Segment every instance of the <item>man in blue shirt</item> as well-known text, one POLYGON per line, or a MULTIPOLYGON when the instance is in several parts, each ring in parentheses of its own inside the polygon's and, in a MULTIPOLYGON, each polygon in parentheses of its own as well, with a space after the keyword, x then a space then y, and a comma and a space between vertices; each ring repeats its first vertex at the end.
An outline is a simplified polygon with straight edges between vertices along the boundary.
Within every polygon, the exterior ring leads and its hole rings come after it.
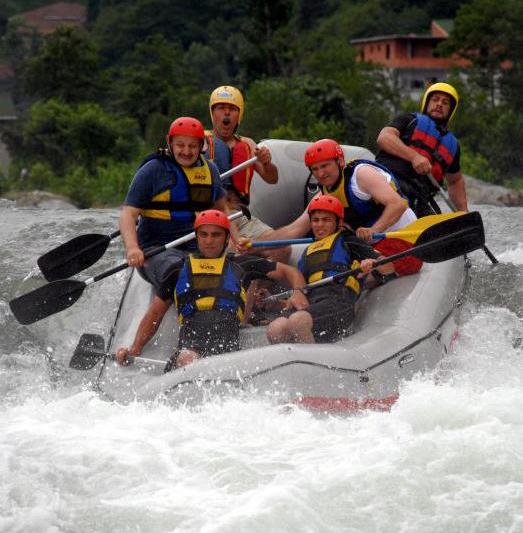
POLYGON ((167 137, 167 147, 146 158, 134 177, 124 202, 120 217, 120 230, 125 243, 127 258, 130 265, 138 268, 141 275, 158 289, 162 282, 165 272, 175 263, 183 261, 188 250, 194 249, 194 242, 190 242, 178 249, 170 249, 165 252, 150 258, 144 263, 144 250, 166 244, 192 231, 196 211, 212 208, 228 213, 225 197, 217 167, 201 156, 204 140, 204 128, 199 120, 189 117, 180 117, 171 124, 167 137))

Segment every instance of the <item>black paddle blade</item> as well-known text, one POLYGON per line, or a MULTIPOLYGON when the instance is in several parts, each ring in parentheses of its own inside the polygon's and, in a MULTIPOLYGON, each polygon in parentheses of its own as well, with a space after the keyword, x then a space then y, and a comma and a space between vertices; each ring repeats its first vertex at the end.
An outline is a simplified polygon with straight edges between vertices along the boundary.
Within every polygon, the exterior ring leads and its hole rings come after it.
POLYGON ((78 370, 88 370, 94 367, 104 355, 105 345, 103 337, 100 335, 87 333, 82 335, 71 359, 68 367, 78 370))
POLYGON ((41 256, 37 261, 38 266, 45 277, 48 281, 53 281, 70 277, 82 271, 97 262, 104 254, 111 240, 110 236, 98 234, 86 234, 74 238, 41 256))
POLYGON ((75 303, 82 294, 86 286, 84 282, 73 280, 59 280, 50 283, 14 299, 9 302, 11 310, 16 318, 20 323, 25 325, 30 324, 66 309, 75 303))
POLYGON ((485 242, 484 228, 481 216, 478 212, 471 212, 463 215, 440 222, 426 229, 419 237, 413 250, 415 255, 426 262, 433 263, 445 261, 466 254, 482 247, 485 242))

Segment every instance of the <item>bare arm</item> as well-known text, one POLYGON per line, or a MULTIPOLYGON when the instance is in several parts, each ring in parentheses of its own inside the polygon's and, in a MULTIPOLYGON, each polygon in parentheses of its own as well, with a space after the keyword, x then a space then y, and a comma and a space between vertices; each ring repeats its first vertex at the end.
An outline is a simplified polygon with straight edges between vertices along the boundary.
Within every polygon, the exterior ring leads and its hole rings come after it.
POLYGON ((310 219, 308 214, 305 210, 298 218, 289 224, 280 228, 276 229, 271 232, 266 232, 263 236, 263 240, 269 240, 290 239, 304 237, 310 230, 310 219))
POLYGON ((399 220, 399 219, 408 207, 407 201, 400 196, 387 182, 382 174, 376 169, 370 166, 364 166, 359 169, 357 174, 358 184, 361 191, 371 195, 374 201, 385 206, 381 215, 370 228, 358 228, 356 234, 361 238, 367 240, 371 240, 372 233, 382 232, 399 220))
POLYGON ((379 133, 377 141, 379 148, 388 153, 410 162, 415 171, 421 175, 429 173, 431 170, 431 164, 429 160, 408 146, 401 140, 399 130, 390 126, 386 126, 379 133))
POLYGON ((278 169, 272 162, 270 150, 264 146, 257 146, 251 138, 243 138, 251 147, 251 149, 258 160, 253 164, 256 171, 262 178, 266 182, 270 184, 274 184, 278 182, 278 169))
POLYGON ((139 246, 136 228, 136 224, 141 211, 140 209, 132 206, 124 205, 120 214, 119 228, 126 247, 126 254, 128 263, 134 266, 142 266, 144 262, 144 258, 143 253, 139 246))
POLYGON ((145 315, 142 319, 139 325, 132 345, 128 348, 123 347, 118 350, 116 356, 119 363, 124 363, 128 355, 136 356, 140 355, 144 347, 151 339, 155 335, 162 320, 171 304, 169 300, 164 301, 157 296, 155 296, 145 315))
MULTIPOLYGON (((276 240, 297 238, 304 237, 310 229, 310 221, 308 213, 304 212, 295 221, 290 224, 277 229, 264 232, 263 235, 258 238, 259 241, 268 240, 276 240)), ((236 251, 241 254, 252 252, 250 245, 252 239, 244 237, 240 237, 237 242, 236 251)))
MULTIPOLYGON (((267 274, 270 279, 274 279, 280 281, 285 281, 288 285, 294 289, 302 289, 306 284, 305 280, 302 273, 297 268, 278 262, 275 270, 267 274)), ((293 307, 298 310, 305 309, 307 308, 309 304, 307 298, 301 290, 295 290, 289 301, 293 307)))
POLYGON ((463 211, 468 211, 467 197, 466 192, 465 181, 463 175, 461 171, 450 174, 446 174, 447 186, 450 200, 452 201, 458 210, 463 211))

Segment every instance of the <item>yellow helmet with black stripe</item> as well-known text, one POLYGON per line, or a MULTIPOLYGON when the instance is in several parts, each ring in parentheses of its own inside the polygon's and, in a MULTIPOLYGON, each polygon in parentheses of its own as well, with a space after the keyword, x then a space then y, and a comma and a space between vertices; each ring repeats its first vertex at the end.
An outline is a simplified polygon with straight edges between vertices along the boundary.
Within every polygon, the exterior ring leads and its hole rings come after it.
POLYGON ((442 82, 438 82, 428 87, 423 96, 421 102, 421 112, 425 113, 428 102, 430 98, 430 95, 436 92, 442 92, 450 96, 452 100, 451 110, 447 122, 451 122, 450 121, 456 112, 459 101, 459 95, 456 89, 451 85, 447 83, 442 82))

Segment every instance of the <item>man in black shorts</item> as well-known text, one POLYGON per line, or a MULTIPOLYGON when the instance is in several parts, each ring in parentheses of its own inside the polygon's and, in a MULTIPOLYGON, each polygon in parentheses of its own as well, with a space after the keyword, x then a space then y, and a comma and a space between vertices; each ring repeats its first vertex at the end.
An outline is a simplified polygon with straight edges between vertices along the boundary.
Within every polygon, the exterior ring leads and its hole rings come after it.
MULTIPOLYGON (((139 356, 144 346, 155 334, 166 312, 174 300, 181 323, 178 345, 171 360, 175 366, 184 366, 198 358, 239 349, 239 326, 244 314, 247 287, 252 279, 271 279, 285 281, 293 288, 298 289, 303 287, 305 283, 303 276, 296 268, 277 262, 270 261, 257 256, 235 256, 226 253, 230 230, 230 223, 223 211, 207 210, 197 215, 194 226, 199 254, 190 254, 183 264, 174 264, 165 277, 148 311, 139 325, 133 344, 129 347, 120 347, 115 356, 120 363, 125 363, 128 355, 139 356)), ((288 304, 297 310, 308 307, 308 301, 301 291, 295 290, 288 304)))
POLYGON ((439 189, 430 182, 428 174, 432 175, 440 186, 446 180, 450 198, 459 210, 467 211, 467 199, 464 178, 460 168, 460 146, 456 138, 448 129, 448 124, 455 113, 459 102, 459 96, 454 87, 446 83, 435 83, 426 90, 421 103, 421 113, 403 113, 395 117, 393 121, 381 130, 377 140, 380 149, 375 160, 388 168, 399 182, 402 192, 408 197, 410 206, 418 217, 441 212, 433 197, 439 189))
MULTIPOLYGON (((374 259, 381 257, 372 247, 349 230, 343 228, 344 209, 340 201, 331 195, 323 195, 313 198, 308 207, 311 227, 315 240, 304 252, 298 265, 307 282, 311 283, 359 266, 365 275, 373 268, 374 259)), ((267 334, 270 342, 324 343, 337 341, 344 336, 349 335, 354 316, 354 307, 360 291, 361 279, 354 276, 348 276, 339 283, 331 283, 312 289, 307 293, 310 304, 307 309, 295 312, 288 317, 279 317, 268 325, 267 334)), ((396 277, 392 263, 378 267, 377 276, 381 279, 391 275, 396 277)))

